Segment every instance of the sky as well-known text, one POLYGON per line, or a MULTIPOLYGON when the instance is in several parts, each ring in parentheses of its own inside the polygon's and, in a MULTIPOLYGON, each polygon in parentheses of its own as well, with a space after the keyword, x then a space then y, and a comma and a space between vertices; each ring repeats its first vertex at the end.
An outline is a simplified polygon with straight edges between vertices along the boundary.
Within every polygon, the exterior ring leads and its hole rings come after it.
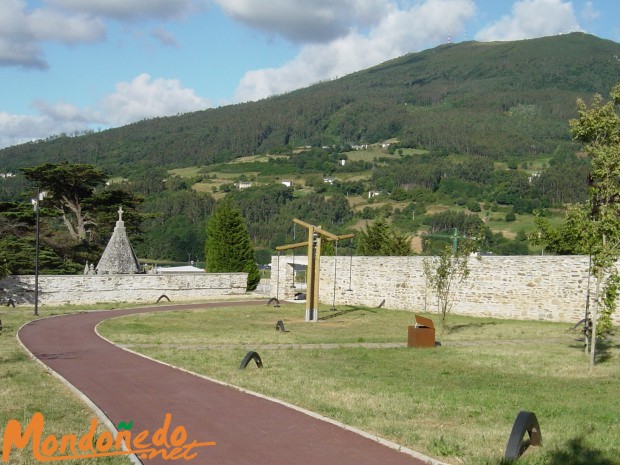
POLYGON ((519 40, 581 31, 620 43, 620 0, 567 1, 563 0, 0 0, 0 148, 65 133, 70 134, 119 126, 152 117, 172 115, 261 99, 355 72, 412 52, 417 52, 450 42, 519 40))

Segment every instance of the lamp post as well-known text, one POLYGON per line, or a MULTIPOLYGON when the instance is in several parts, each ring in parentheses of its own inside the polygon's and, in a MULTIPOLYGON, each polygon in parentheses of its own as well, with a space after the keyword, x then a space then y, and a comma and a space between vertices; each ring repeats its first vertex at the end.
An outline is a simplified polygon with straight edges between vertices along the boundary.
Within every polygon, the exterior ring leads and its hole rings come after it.
POLYGON ((38 281, 39 249, 39 235, 40 202, 44 199, 46 195, 46 191, 41 191, 39 187, 37 187, 37 195, 35 199, 31 199, 35 212, 36 216, 35 225, 35 283, 34 310, 34 315, 38 317, 38 298, 39 290, 38 281))

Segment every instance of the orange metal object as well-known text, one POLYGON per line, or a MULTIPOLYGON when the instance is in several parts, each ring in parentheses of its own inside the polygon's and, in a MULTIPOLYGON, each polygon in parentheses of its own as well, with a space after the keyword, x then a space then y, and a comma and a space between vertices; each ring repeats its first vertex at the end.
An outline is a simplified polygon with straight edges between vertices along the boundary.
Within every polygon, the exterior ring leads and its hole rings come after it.
POLYGON ((432 320, 421 316, 415 315, 415 320, 416 324, 408 327, 408 340, 407 347, 435 347, 435 328, 432 320))

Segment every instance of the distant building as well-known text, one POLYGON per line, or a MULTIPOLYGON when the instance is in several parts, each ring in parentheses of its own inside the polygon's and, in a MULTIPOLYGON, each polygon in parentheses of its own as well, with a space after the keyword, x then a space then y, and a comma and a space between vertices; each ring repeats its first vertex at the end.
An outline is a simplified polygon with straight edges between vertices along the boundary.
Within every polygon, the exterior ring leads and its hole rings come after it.
POLYGON ((332 185, 335 181, 335 178, 331 177, 325 177, 327 178, 323 178, 323 183, 332 185))
POLYGON ((242 181, 235 183, 235 186, 239 189, 245 189, 251 187, 252 187, 252 182, 242 181))
POLYGON ((205 273, 205 270, 203 269, 188 265, 184 266, 170 267, 162 267, 158 266, 155 270, 156 274, 177 274, 200 273, 205 273))
POLYGON ((0 178, 4 179, 9 178, 11 178, 15 176, 15 174, 13 173, 0 173, 0 178))
POLYGON ((287 187, 292 187, 292 181, 288 180, 285 180, 281 181, 281 184, 285 185, 287 187))
POLYGON ((369 191, 368 194, 368 199, 373 198, 378 196, 381 195, 381 191, 369 191))

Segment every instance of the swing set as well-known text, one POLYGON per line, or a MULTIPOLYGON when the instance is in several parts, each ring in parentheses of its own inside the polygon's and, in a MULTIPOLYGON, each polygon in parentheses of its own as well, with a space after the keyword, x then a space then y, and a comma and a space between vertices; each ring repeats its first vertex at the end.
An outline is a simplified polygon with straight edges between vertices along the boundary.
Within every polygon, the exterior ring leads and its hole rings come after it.
MULTIPOLYGON (((322 241, 329 242, 338 241, 343 239, 352 238, 354 234, 336 235, 325 230, 320 227, 305 222, 294 217, 293 222, 298 225, 302 226, 308 230, 308 238, 306 241, 275 247, 279 253, 288 250, 293 250, 298 248, 307 247, 307 251, 308 261, 306 275, 306 308, 305 321, 318 321, 319 291, 319 277, 320 265, 321 245, 322 241)), ((278 282, 280 272, 278 262, 278 282)))

